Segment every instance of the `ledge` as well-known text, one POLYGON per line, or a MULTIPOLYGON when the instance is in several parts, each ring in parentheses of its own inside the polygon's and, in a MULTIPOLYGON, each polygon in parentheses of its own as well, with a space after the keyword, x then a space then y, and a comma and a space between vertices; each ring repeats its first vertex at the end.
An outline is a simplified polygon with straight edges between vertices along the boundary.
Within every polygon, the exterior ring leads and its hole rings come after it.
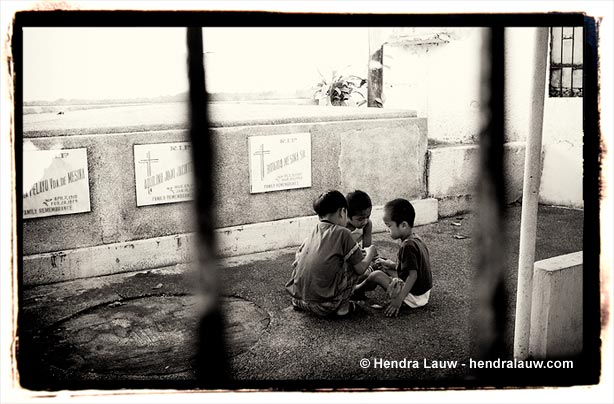
MULTIPOLYGON (((97 134, 104 134, 189 129, 189 112, 187 103, 164 103, 160 104, 126 105, 110 106, 65 112, 61 114, 53 113, 27 114, 23 116, 23 126, 24 138, 97 134)), ((416 111, 372 108, 330 107, 294 105, 230 104, 212 103, 209 112, 211 119, 210 124, 212 128, 303 123, 410 118, 417 118, 416 111)))
MULTIPOLYGON (((53 283, 82 278, 95 277, 169 266, 192 261, 195 255, 194 247, 195 233, 185 233, 167 236, 151 238, 55 252, 36 254, 23 257, 23 285, 28 286, 53 283)), ((317 216, 306 216, 289 219, 216 229, 218 256, 223 257, 237 256, 266 251, 271 251, 299 245, 312 230, 317 221, 317 216)), ((435 198, 411 201, 416 211, 416 226, 437 222, 438 203, 435 198)), ((385 231, 382 206, 374 206, 371 217, 374 233, 385 231)))

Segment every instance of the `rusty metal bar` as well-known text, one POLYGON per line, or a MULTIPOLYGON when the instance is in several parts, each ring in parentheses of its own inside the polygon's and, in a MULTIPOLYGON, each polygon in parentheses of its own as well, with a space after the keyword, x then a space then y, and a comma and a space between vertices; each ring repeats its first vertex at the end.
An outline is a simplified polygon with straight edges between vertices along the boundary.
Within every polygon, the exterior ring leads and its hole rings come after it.
POLYGON ((371 28, 368 30, 369 54, 368 75, 367 86, 368 84, 367 103, 367 107, 374 107, 383 108, 383 45, 384 43, 382 29, 380 28, 371 28))
POLYGON ((214 184, 213 162, 214 158, 214 151, 208 124, 208 116, 207 95, 205 86, 202 27, 188 27, 187 32, 189 84, 190 106, 190 136, 192 147, 192 159, 194 166, 194 176, 196 199, 195 207, 198 226, 197 248, 198 254, 198 268, 202 297, 201 315, 198 329, 197 352, 195 360, 195 367, 198 385, 205 388, 219 388, 224 386, 228 379, 228 366, 224 334, 224 321, 219 302, 219 287, 215 251, 215 238, 213 218, 214 184))
POLYGON ((571 47, 572 51, 571 58, 571 66, 572 64, 571 74, 570 89, 572 97, 573 95, 573 77, 574 69, 573 65, 574 65, 575 41, 575 27, 573 27, 572 30, 572 43, 571 47))
MULTIPOLYGON (((560 63, 563 64, 564 48, 563 36, 564 32, 564 27, 560 27, 561 32, 560 49, 560 63)), ((559 82, 560 93, 559 97, 563 97, 563 67, 561 67, 560 84, 559 82)))
MULTIPOLYGON (((504 153, 504 28, 496 26, 485 32, 482 56, 482 83, 481 87, 482 127, 480 134, 480 148, 479 177, 477 187, 477 196, 479 225, 477 239, 477 267, 474 282, 475 294, 473 322, 472 326, 473 340, 473 358, 480 360, 487 360, 506 357, 505 331, 507 319, 507 294, 504 275, 504 195, 505 183, 503 167, 504 153)), ((477 372, 473 376, 483 380, 490 376, 485 372, 477 372)))

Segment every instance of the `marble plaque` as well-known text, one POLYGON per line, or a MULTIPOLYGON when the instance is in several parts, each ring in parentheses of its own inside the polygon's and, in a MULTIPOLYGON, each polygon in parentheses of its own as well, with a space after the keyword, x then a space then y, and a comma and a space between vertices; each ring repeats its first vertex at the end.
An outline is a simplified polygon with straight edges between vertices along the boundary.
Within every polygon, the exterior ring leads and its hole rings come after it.
POLYGON ((258 136, 250 136, 248 145, 250 170, 250 193, 259 193, 300 188, 311 187, 312 182, 311 169, 311 134, 307 132, 282 135, 258 136))
POLYGON ((52 150, 23 150, 23 219, 88 212, 91 210, 90 205, 89 182, 87 156, 87 148, 52 150))
POLYGON ((192 200, 194 196, 193 167, 190 142, 178 142, 174 143, 165 143, 134 145, 135 180, 136 186, 137 206, 143 206, 179 202, 192 200))

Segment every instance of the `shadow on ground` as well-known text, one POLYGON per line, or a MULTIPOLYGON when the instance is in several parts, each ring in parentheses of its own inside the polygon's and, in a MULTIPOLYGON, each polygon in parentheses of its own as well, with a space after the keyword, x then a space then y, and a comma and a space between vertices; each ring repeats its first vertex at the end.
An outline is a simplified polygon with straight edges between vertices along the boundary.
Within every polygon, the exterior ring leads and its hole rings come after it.
MULTIPOLYGON (((474 271, 473 237, 477 219, 474 214, 465 214, 416 228, 431 250, 434 283, 430 304, 417 310, 404 309, 398 318, 386 318, 382 310, 370 307, 375 303, 384 304, 384 294, 380 291, 371 292, 361 310, 349 319, 324 319, 292 310, 284 285, 289 277, 294 249, 289 249, 223 260, 221 275, 231 378, 230 388, 262 388, 297 389, 323 387, 403 387, 429 386, 454 387, 470 385, 473 376, 468 366, 471 360, 470 345, 471 282, 474 271)), ((173 267, 45 285, 24 289, 20 306, 18 364, 22 385, 33 390, 140 387, 157 388, 196 388, 193 366, 198 301, 193 289, 199 283, 187 264, 173 267)), ((583 212, 542 206, 539 211, 536 260, 583 250, 583 212)), ((520 206, 512 206, 507 211, 507 275, 510 312, 514 311, 519 236, 520 206)), ((395 258, 397 245, 384 233, 375 235, 374 240, 381 256, 395 258)), ((513 315, 509 316, 508 329, 513 326, 513 315)))

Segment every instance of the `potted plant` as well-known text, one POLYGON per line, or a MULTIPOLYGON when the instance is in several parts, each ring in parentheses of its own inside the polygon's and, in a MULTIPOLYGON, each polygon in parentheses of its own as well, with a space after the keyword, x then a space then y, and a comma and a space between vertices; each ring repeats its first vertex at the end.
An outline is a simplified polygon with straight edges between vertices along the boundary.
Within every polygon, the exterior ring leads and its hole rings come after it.
POLYGON ((333 70, 330 79, 326 77, 318 70, 322 80, 317 84, 317 88, 314 94, 314 98, 318 101, 319 105, 346 106, 362 106, 367 104, 367 80, 352 74, 347 75, 333 70))

